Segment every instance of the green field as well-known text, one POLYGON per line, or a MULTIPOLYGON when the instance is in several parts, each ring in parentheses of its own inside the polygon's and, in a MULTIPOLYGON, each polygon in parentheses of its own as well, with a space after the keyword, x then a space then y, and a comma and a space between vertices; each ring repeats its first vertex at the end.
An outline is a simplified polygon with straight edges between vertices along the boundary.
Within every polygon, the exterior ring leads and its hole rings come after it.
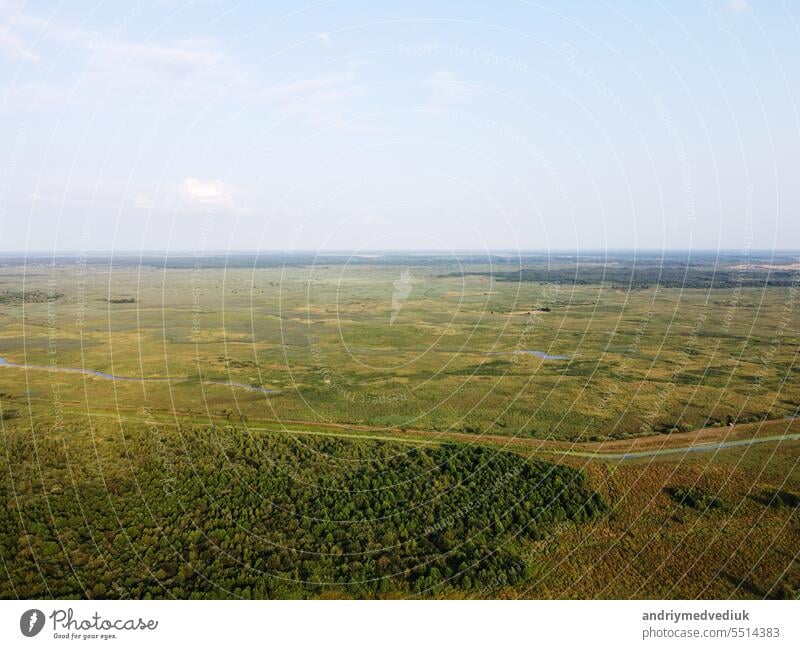
POLYGON ((798 562, 800 478, 795 417, 800 407, 800 322, 796 254, 776 259, 619 257, 436 257, 431 255, 234 257, 230 258, 5 260, 0 270, 0 393, 2 476, 0 597, 795 597, 800 587, 798 562), (768 434, 772 440, 757 445, 629 460, 590 457, 599 443, 682 446, 680 434, 709 427, 746 439, 768 434))

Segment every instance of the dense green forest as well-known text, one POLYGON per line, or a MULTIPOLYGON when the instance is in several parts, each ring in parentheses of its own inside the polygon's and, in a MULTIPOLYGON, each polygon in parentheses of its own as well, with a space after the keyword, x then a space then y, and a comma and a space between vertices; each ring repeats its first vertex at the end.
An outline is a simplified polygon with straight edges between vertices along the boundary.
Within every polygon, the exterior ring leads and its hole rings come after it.
POLYGON ((525 459, 517 455, 467 445, 413 446, 381 442, 249 433, 235 428, 198 428, 180 431, 136 430, 91 437, 36 435, 6 431, 0 451, 8 463, 0 488, 0 547, 3 569, 0 575, 0 598, 301 597, 332 596, 374 597, 435 596, 464 591, 469 595, 488 596, 527 577, 522 553, 527 541, 544 538, 559 526, 581 524, 604 510, 603 500, 589 489, 583 473, 564 466, 525 459))

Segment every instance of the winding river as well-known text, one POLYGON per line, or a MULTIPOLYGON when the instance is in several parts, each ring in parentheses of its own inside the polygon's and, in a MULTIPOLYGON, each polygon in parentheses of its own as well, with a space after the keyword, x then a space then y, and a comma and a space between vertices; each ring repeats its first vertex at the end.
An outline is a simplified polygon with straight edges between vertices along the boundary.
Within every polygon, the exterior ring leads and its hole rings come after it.
MULTIPOLYGON (((174 383, 190 380, 183 378, 147 377, 140 377, 122 376, 86 368, 74 368, 29 364, 21 364, 8 361, 5 357, 0 357, 0 367, 13 368, 40 371, 52 371, 66 373, 77 373, 114 381, 146 382, 161 382, 174 383)), ((207 385, 219 385, 259 392, 267 394, 274 394, 278 391, 252 385, 230 381, 204 380, 200 383, 207 385)))

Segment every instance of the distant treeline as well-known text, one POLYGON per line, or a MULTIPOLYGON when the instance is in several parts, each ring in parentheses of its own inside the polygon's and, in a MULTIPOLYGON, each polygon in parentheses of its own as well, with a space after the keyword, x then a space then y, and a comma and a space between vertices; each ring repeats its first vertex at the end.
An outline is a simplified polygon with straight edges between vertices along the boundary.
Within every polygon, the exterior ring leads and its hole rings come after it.
POLYGON ((195 268, 254 268, 356 265, 373 266, 438 267, 454 267, 484 266, 498 271, 531 267, 571 269, 575 266, 587 271, 591 267, 605 268, 609 272, 637 266, 644 268, 672 268, 679 272, 687 268, 728 269, 745 264, 766 264, 783 265, 798 262, 800 253, 792 251, 751 251, 747 254, 724 251, 586 251, 581 253, 533 251, 455 251, 451 253, 402 251, 304 251, 222 252, 204 251, 201 255, 190 252, 147 252, 143 254, 118 253, 112 256, 99 253, 88 256, 64 254, 55 256, 13 255, 0 256, 0 267, 74 266, 80 264, 120 268, 147 266, 162 268, 186 269, 195 268))
POLYGON ((0 292, 0 304, 16 305, 26 303, 45 303, 49 301, 53 301, 63 297, 63 293, 53 292, 48 292, 36 289, 27 291, 13 290, 0 292))
POLYGON ((513 271, 449 273, 449 277, 466 275, 489 276, 499 282, 537 282, 564 285, 586 285, 607 284, 620 289, 641 289, 657 286, 668 288, 728 289, 739 287, 789 287, 800 282, 800 271, 780 270, 770 270, 759 268, 738 269, 727 267, 717 268, 701 266, 614 266, 582 266, 549 268, 545 266, 520 269, 513 271))
POLYGON ((590 490, 582 471, 477 447, 449 445, 423 448, 328 438, 298 440, 273 434, 257 436, 232 428, 200 428, 171 435, 147 432, 127 433, 124 442, 106 441, 99 453, 109 459, 100 467, 88 440, 85 455, 45 436, 37 436, 35 451, 29 433, 7 436, 2 452, 12 470, 0 474, 0 598, 257 598, 335 596, 368 597, 433 596, 455 592, 487 596, 528 576, 521 542, 545 538, 563 523, 581 524, 606 509, 601 498, 590 490))

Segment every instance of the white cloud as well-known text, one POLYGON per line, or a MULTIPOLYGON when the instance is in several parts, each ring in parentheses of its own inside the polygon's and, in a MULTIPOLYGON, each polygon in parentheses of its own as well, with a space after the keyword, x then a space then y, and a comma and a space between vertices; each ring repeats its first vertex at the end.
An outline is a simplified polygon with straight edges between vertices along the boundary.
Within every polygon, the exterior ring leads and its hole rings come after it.
POLYGON ((232 207, 234 203, 234 189, 220 180, 202 180, 192 177, 187 177, 173 189, 172 195, 177 201, 186 205, 200 207, 232 207))
POLYGON ((192 43, 169 46, 110 41, 101 39, 86 44, 86 50, 91 54, 91 64, 97 73, 101 73, 111 79, 123 73, 127 79, 138 80, 149 84, 185 78, 198 72, 209 69, 223 61, 223 55, 205 45, 201 46, 192 43))
POLYGON ((154 206, 154 202, 152 198, 148 195, 142 193, 138 193, 134 200, 134 206, 141 209, 152 209, 154 206))
POLYGON ((318 34, 317 33, 317 38, 323 43, 329 46, 332 42, 331 36, 327 33, 326 32, 322 32, 318 34))
POLYGON ((432 74, 427 81, 427 85, 430 90, 430 101, 423 109, 436 112, 443 112, 449 107, 463 102, 475 92, 474 88, 464 83, 459 74, 449 70, 441 70, 432 74))
MULTIPOLYGON (((167 43, 142 42, 126 39, 124 29, 103 31, 87 29, 68 22, 40 18, 36 15, 23 12, 24 7, 13 7, 0 1, 0 57, 36 62, 46 59, 55 44, 60 53, 78 59, 74 69, 81 71, 74 86, 82 98, 90 100, 100 94, 142 95, 143 89, 169 91, 174 97, 177 93, 195 98, 200 94, 218 93, 221 84, 241 83, 242 72, 212 39, 193 39, 167 43), (27 45, 34 42, 41 46, 35 51, 27 45)), ((63 84, 69 81, 61 78, 58 83, 63 84)))
POLYGON ((728 6, 729 10, 735 13, 739 13, 747 11, 750 8, 745 0, 730 0, 728 6))
POLYGON ((348 73, 330 74, 322 77, 300 80, 274 86, 262 92, 262 98, 278 107, 282 114, 304 116, 323 126, 330 126, 341 122, 344 118, 343 113, 348 101, 361 92, 352 86, 356 75, 349 71, 348 73))
POLYGON ((51 108, 55 105, 62 105, 74 102, 77 96, 74 90, 60 85, 45 85, 37 83, 25 83, 9 87, 6 97, 7 104, 14 107, 32 111, 46 110, 51 108))
POLYGON ((387 219, 381 215, 371 214, 367 214, 362 218, 362 222, 366 225, 376 226, 379 225, 387 225, 388 223, 387 219))
MULTIPOLYGON (((236 198, 237 190, 232 186, 220 180, 212 179, 201 179, 194 177, 186 177, 181 181, 163 191, 155 193, 139 192, 133 199, 132 203, 134 208, 142 210, 164 210, 168 211, 218 208, 223 209, 231 209, 236 207, 236 198)), ((239 208, 240 213, 247 213, 250 211, 239 208)))
POLYGON ((21 42, 21 40, 6 32, 7 33, 0 33, 0 52, 4 56, 11 59, 25 61, 35 62, 39 61, 39 57, 30 49, 21 42))

